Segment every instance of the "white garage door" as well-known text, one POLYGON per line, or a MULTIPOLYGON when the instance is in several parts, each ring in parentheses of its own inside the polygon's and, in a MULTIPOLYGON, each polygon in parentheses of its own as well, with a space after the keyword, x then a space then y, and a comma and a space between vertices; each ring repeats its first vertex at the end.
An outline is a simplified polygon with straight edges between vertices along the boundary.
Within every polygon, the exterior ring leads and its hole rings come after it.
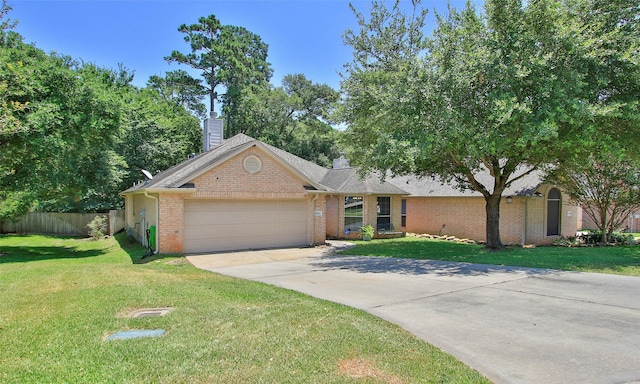
POLYGON ((185 202, 184 237, 184 253, 195 253, 280 247, 307 245, 309 242, 306 206, 305 201, 209 201, 195 200, 185 202))

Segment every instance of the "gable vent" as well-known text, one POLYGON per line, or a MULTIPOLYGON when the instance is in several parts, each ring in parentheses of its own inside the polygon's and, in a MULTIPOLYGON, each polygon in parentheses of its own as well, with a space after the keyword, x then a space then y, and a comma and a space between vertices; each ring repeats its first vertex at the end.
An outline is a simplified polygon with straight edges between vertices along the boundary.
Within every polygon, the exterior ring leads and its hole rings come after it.
POLYGON ((251 174, 254 174, 260 171, 262 165, 260 159, 259 159, 255 156, 248 156, 244 161, 244 166, 245 170, 251 174))

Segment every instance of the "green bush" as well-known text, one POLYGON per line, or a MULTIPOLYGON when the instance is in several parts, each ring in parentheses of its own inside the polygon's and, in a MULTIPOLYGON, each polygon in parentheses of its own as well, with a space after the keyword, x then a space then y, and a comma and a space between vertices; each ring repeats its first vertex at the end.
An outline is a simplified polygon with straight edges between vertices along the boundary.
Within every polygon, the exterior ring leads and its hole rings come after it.
POLYGON ((572 236, 566 237, 561 237, 561 238, 554 240, 553 245, 557 246, 570 247, 574 247, 580 245, 580 243, 577 238, 576 236, 572 236))
POLYGON ((104 237, 107 230, 107 217, 101 215, 97 215, 87 226, 89 229, 89 236, 94 240, 98 240, 104 237))
POLYGON ((360 228, 360 235, 362 236, 363 240, 370 240, 373 238, 374 234, 374 228, 370 225, 365 225, 360 228))
MULTIPOLYGON (((635 239, 633 235, 629 233, 617 232, 613 232, 608 238, 608 243, 629 245, 630 244, 636 244, 635 239)), ((603 241, 602 231, 597 230, 590 234, 589 239, 589 243, 595 244, 602 243, 603 241)))

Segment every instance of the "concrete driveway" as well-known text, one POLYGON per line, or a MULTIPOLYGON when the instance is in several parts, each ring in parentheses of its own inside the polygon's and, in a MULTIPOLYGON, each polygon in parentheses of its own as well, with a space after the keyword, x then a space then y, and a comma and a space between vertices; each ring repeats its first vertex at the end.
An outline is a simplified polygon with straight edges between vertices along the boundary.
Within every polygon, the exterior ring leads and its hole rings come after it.
POLYGON ((364 310, 398 325, 426 341, 455 356, 496 383, 640 383, 640 278, 610 275, 419 260, 332 255, 331 248, 308 248, 188 256, 188 260, 197 267, 223 274, 262 282, 297 291, 364 310))

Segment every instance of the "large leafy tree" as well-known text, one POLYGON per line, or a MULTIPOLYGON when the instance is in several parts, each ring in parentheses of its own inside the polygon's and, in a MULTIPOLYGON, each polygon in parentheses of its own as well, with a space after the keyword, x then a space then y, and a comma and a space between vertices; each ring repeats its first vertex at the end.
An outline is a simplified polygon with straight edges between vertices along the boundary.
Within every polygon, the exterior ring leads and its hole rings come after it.
POLYGON ((0 41, 0 220, 14 218, 36 207, 52 211, 101 211, 123 206, 120 192, 142 177, 139 169, 162 170, 184 159, 201 146, 201 132, 198 120, 185 109, 185 100, 173 95, 163 95, 151 88, 139 89, 131 85, 134 74, 122 66, 115 70, 102 68, 55 54, 47 54, 31 44, 25 44, 20 34, 4 29, 0 41))
POLYGON ((585 84, 582 102, 589 106, 589 114, 581 120, 583 142, 574 151, 566 151, 561 158, 561 162, 552 173, 552 177, 569 195, 573 201, 582 204, 583 212, 591 218, 602 232, 605 242, 613 230, 620 228, 629 215, 640 207, 640 181, 638 177, 640 170, 640 142, 634 139, 640 125, 640 17, 640 0, 585 0, 570 3, 569 11, 576 16, 574 23, 581 31, 578 37, 586 52, 579 62, 585 74, 582 80, 585 84))
MULTIPOLYGON (((112 175, 108 173, 112 168, 105 165, 106 159, 112 159, 107 153, 114 147, 118 133, 119 111, 119 100, 109 89, 108 76, 89 65, 80 66, 69 57, 46 54, 32 45, 24 44, 20 36, 13 32, 0 48, 0 96, 1 114, 6 122, 0 130, 0 190, 4 196, 12 196, 7 201, 26 195, 31 201, 58 198, 80 199, 91 185, 99 185, 112 175)), ((24 204, 12 206, 29 207, 24 204)))
POLYGON ((121 141, 117 147, 117 153, 125 160, 127 173, 123 178, 125 188, 142 178, 141 169, 145 169, 155 174, 172 166, 186 159, 190 154, 198 151, 202 142, 202 133, 198 119, 180 105, 161 96, 155 89, 147 88, 143 89, 132 89, 126 96, 126 106, 123 113, 122 126, 123 131, 121 141))
POLYGON ((268 82, 272 74, 267 58, 268 46, 259 36, 241 27, 222 25, 214 15, 199 18, 197 24, 188 25, 184 24, 180 26, 178 30, 185 35, 184 39, 190 46, 192 52, 186 53, 175 51, 165 58, 169 62, 175 62, 188 65, 195 69, 200 70, 206 84, 206 91, 210 98, 210 111, 214 111, 214 103, 223 95, 217 94, 220 86, 232 91, 226 94, 225 104, 232 104, 233 100, 230 96, 239 93, 238 89, 248 85, 268 82))
POLYGON ((630 149, 630 153, 640 153, 640 141, 624 139, 629 136, 637 133, 640 120, 640 0, 575 0, 570 3, 569 13, 576 15, 574 23, 581 33, 577 36, 585 49, 580 65, 585 74, 582 80, 585 84, 584 100, 589 106, 589 116, 584 122, 584 129, 599 136, 605 136, 604 140, 613 139, 624 144, 623 147, 630 149))
POLYGON ((575 172, 582 173, 581 167, 588 162, 598 165, 594 171, 599 173, 599 178, 617 178, 617 173, 631 167, 637 167, 640 150, 640 141, 634 139, 639 133, 640 117, 640 0, 576 0, 570 3, 569 13, 576 15, 574 23, 581 32, 578 37, 585 53, 579 62, 585 74, 582 80, 584 84, 583 103, 589 106, 589 114, 581 122, 582 132, 586 146, 578 146, 576 150, 566 152, 561 164, 567 173, 575 172))
POLYGON ((233 118, 227 128, 229 134, 244 133, 311 161, 327 166, 340 154, 337 145, 339 134, 330 124, 330 118, 340 94, 327 85, 314 83, 301 74, 284 76, 281 87, 245 87, 237 101, 238 112, 233 118))
POLYGON ((381 2, 374 1, 370 19, 357 12, 360 32, 346 31, 344 40, 354 48, 354 59, 346 68, 346 75, 342 84, 345 95, 342 113, 349 126, 346 135, 351 161, 365 170, 438 177, 444 182, 452 182, 460 188, 479 191, 486 200, 486 241, 489 248, 502 248, 499 227, 501 194, 511 183, 545 165, 556 163, 563 154, 569 153, 591 137, 584 134, 584 121, 594 115, 590 103, 599 98, 587 99, 597 91, 585 79, 588 75, 585 67, 594 51, 589 48, 586 40, 597 35, 581 36, 586 24, 575 16, 572 9, 555 0, 522 1, 518 0, 487 0, 484 11, 478 11, 469 2, 463 10, 450 9, 447 17, 437 17, 437 25, 430 39, 421 35, 426 14, 415 1, 412 15, 405 15, 398 3, 390 10, 381 2))

